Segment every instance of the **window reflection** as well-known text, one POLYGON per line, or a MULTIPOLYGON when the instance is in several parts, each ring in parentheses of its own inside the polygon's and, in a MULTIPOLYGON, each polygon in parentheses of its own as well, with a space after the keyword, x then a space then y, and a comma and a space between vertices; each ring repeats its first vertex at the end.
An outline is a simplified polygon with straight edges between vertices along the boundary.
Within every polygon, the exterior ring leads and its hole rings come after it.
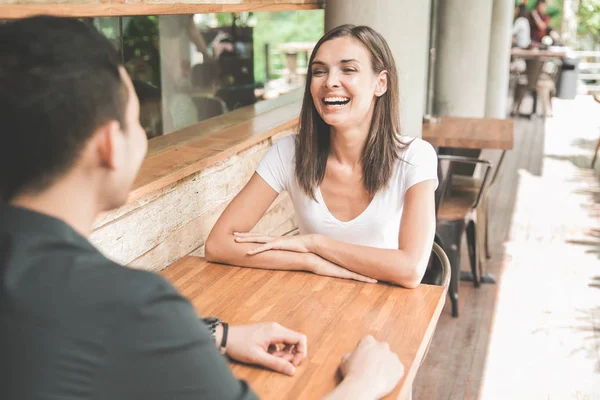
POLYGON ((120 52, 124 65, 131 77, 140 101, 140 120, 149 138, 160 136, 259 101, 272 98, 302 87, 305 79, 307 59, 314 44, 323 33, 323 10, 265 13, 233 13, 97 18, 89 20, 120 52))

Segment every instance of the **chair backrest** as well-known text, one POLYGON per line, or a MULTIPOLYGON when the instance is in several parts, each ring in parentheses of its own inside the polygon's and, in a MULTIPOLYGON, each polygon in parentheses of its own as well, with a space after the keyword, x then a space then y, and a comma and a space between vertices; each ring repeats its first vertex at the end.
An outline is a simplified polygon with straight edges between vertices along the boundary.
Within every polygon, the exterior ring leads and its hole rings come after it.
POLYGON ((496 181, 497 178, 504 161, 506 153, 506 150, 502 150, 501 156, 500 157, 494 168, 494 170, 493 175, 489 184, 489 187, 492 187, 496 181))
POLYGON ((448 287, 449 285, 451 274, 451 267, 449 259, 440 245, 435 240, 432 249, 432 254, 427 269, 421 282, 422 283, 440 286, 448 287))
POLYGON ((438 187, 435 192, 435 206, 436 216, 442 201, 444 197, 450 189, 451 181, 450 177, 451 173, 451 162, 441 162, 438 157, 438 168, 437 172, 438 178, 438 187))
MULTIPOLYGON (((477 197, 471 208, 476 208, 489 187, 489 178, 491 167, 491 163, 487 160, 470 157, 438 154, 438 187, 435 193, 435 205, 436 217, 444 198, 444 197, 448 195, 452 188, 452 177, 454 173, 454 168, 456 164, 460 164, 483 165, 485 169, 477 197)), ((503 154, 501 161, 503 160, 504 156, 503 154)))

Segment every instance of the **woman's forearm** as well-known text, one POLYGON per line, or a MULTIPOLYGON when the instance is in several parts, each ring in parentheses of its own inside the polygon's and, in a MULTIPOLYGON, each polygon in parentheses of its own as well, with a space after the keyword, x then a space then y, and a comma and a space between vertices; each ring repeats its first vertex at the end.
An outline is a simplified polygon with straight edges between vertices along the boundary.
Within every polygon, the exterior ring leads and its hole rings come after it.
POLYGON ((412 288, 418 286, 425 270, 428 258, 420 260, 404 251, 396 249, 383 249, 346 243, 323 236, 317 235, 313 241, 312 251, 317 255, 331 262, 360 274, 382 281, 386 281, 398 284, 405 287, 412 288))
POLYGON ((252 243, 235 243, 233 235, 225 235, 228 237, 218 238, 211 236, 207 239, 205 250, 205 256, 208 261, 246 267, 279 270, 302 270, 312 272, 311 256, 316 255, 299 253, 287 251, 271 251, 253 255, 247 255, 248 251, 259 245, 252 243))

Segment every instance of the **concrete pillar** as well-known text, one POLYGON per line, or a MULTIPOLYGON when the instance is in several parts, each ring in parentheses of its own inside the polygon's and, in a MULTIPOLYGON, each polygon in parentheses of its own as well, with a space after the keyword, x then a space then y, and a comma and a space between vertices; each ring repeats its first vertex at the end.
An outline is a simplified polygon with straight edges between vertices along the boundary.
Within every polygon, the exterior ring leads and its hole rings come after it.
POLYGON ((492 118, 506 118, 509 75, 510 53, 514 7, 511 1, 503 0, 493 0, 491 28, 488 63, 488 71, 485 116, 492 118))
POLYGON ((490 30, 492 11, 492 0, 445 0, 439 2, 438 38, 436 68, 436 83, 434 108, 435 114, 465 117, 481 117, 485 115, 488 72, 488 58, 490 42, 490 30))
POLYGON ((577 43, 578 12, 580 0, 563 0, 563 12, 561 24, 561 35, 562 39, 565 44, 574 48, 576 47, 577 43))
POLYGON ((343 24, 368 25, 383 35, 390 47, 394 56, 399 74, 401 121, 402 133, 411 136, 420 137, 422 132, 422 119, 425 108, 427 84, 429 18, 431 0, 369 0, 327 0, 325 15, 325 27, 326 31, 343 24))

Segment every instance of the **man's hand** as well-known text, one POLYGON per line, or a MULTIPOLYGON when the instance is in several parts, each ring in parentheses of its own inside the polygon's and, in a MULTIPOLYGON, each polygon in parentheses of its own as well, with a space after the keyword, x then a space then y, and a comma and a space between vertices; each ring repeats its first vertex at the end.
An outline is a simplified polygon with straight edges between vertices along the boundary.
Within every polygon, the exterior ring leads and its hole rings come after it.
POLYGON ((404 368, 396 354, 391 352, 388 342, 380 342, 370 335, 366 335, 359 343, 353 352, 344 356, 340 365, 340 369, 345 379, 358 382, 364 382, 368 387, 372 388, 376 398, 380 398, 390 393, 395 387, 404 374, 404 368))
POLYGON ((295 332, 276 323, 260 323, 252 325, 236 326, 230 326, 229 329, 226 354, 231 358, 238 361, 262 366, 287 375, 294 376, 297 367, 307 355, 307 339, 305 335, 295 332))

